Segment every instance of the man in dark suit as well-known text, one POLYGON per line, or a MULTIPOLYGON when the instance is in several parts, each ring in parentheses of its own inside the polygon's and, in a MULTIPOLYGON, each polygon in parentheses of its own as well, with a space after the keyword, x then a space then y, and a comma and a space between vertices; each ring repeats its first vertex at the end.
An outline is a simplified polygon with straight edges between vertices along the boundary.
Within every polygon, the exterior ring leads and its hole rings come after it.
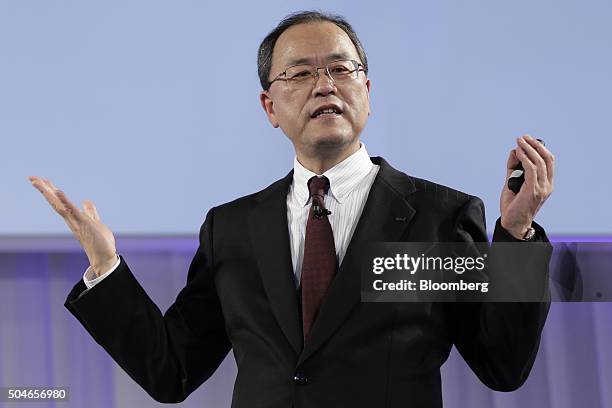
MULTIPOLYGON (((264 39, 258 57, 262 85, 261 103, 273 127, 280 127, 292 142, 296 152, 293 171, 264 190, 211 209, 199 233, 200 244, 189 269, 187 284, 163 316, 135 279, 125 259, 116 255, 113 234, 102 224, 93 203, 86 201, 81 211, 49 181, 33 176, 31 182, 63 217, 84 248, 91 266, 68 296, 66 306, 94 338, 133 379, 158 401, 178 403, 208 379, 232 348, 238 367, 232 407, 440 407, 441 403, 440 369, 454 344, 479 378, 494 390, 514 390, 525 381, 535 358, 549 303, 365 303, 360 301, 359 253, 372 242, 486 242, 483 203, 477 198, 397 171, 380 157, 370 158, 358 138, 369 116, 369 88, 366 54, 350 25, 343 19, 312 11, 291 15, 264 39)), ((553 155, 531 137, 523 136, 509 155, 508 173, 521 161, 525 170, 525 183, 517 195, 504 187, 501 199, 501 216, 495 225, 494 241, 547 240, 543 230, 532 219, 552 190, 553 155)), ((526 267, 519 259, 515 268, 526 267)))

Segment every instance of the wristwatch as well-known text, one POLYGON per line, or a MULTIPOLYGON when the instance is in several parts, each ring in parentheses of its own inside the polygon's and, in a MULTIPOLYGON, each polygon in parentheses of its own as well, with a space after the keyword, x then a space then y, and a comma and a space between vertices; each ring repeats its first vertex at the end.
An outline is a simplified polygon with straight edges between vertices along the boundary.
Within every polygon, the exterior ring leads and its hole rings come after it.
POLYGON ((535 228, 531 227, 526 231, 522 239, 524 241, 532 241, 534 238, 536 234, 535 228))

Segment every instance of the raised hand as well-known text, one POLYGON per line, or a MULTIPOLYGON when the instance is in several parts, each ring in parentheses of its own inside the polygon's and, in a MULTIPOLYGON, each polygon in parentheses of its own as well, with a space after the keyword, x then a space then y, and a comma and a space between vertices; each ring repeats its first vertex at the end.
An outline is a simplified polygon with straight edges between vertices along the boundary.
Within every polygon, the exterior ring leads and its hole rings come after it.
POLYGON ((96 208, 93 202, 89 200, 83 201, 83 210, 81 210, 70 201, 64 192, 55 187, 51 181, 32 175, 29 179, 33 186, 42 194, 57 213, 63 218, 75 237, 79 241, 87 256, 94 273, 98 276, 111 269, 116 260, 116 253, 115 240, 113 234, 109 228, 101 222, 96 208))
POLYGON ((508 232, 518 239, 522 239, 534 219, 536 214, 553 191, 554 157, 546 147, 534 138, 527 134, 517 139, 517 147, 511 151, 508 158, 506 181, 520 160, 524 169, 525 181, 521 187, 520 191, 516 194, 509 189, 505 180, 500 199, 501 224, 508 232))

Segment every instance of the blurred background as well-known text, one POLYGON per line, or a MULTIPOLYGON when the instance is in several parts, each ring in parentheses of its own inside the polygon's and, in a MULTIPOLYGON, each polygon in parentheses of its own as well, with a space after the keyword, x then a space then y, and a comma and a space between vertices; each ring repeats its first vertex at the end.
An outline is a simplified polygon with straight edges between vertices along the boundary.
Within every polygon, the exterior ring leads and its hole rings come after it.
MULTIPOLYGON (((126 2, 0 1, 0 183, 4 188, 0 209, 0 386, 70 386, 70 401, 57 406, 119 407, 158 406, 88 336, 81 326, 63 307, 64 298, 89 264, 61 220, 26 179, 30 174, 50 178, 76 202, 92 198, 105 222, 118 236, 118 248, 146 290, 164 311, 185 283, 187 267, 197 245, 197 233, 207 211, 213 206, 264 188, 292 169, 293 148, 281 131, 270 126, 260 105, 256 58, 259 42, 290 11, 320 9, 345 16, 358 33, 368 55, 372 113, 362 138, 371 156, 384 156, 395 168, 481 197, 487 206, 487 221, 490 229, 499 215, 499 193, 504 183, 506 159, 518 136, 527 133, 545 140, 557 159, 555 190, 536 219, 556 241, 612 241, 612 195, 608 157, 612 147, 612 3, 605 1, 403 1, 378 3, 350 1, 172 2, 134 0, 126 2)), ((445 407, 612 407, 612 351, 612 308, 609 303, 554 304, 551 308, 535 368, 525 386, 512 394, 495 393, 482 385, 454 352, 443 370, 445 407)), ((236 365, 230 355, 216 375, 180 407, 229 407, 236 365)))

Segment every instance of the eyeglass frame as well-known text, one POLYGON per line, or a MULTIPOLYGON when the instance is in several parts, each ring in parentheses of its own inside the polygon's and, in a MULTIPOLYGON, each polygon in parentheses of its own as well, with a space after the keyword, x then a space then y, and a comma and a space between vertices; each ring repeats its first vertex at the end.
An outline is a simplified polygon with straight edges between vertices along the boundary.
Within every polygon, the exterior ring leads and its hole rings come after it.
POLYGON ((356 68, 348 73, 350 74, 361 71, 365 72, 365 66, 357 60, 347 59, 340 59, 328 62, 325 66, 315 66, 311 64, 307 64, 301 63, 292 65, 288 67, 282 72, 277 75, 273 80, 268 83, 268 90, 274 82, 279 80, 283 80, 288 83, 291 79, 286 77, 286 71, 296 66, 305 65, 311 66, 315 68, 314 84, 320 76, 319 69, 325 69, 328 77, 335 83, 335 81, 329 70, 329 65, 341 61, 351 61, 356 68), (284 76, 284 78, 280 77, 284 76))

